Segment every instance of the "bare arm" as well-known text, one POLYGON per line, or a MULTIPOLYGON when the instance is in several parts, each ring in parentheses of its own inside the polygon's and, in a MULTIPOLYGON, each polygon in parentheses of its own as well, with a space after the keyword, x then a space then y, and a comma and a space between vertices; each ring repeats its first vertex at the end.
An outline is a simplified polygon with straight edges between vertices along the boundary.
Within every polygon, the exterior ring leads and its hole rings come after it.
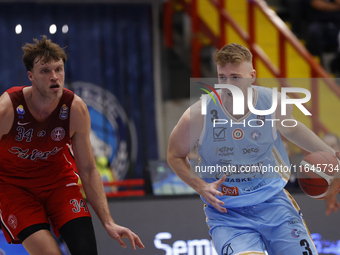
POLYGON ((98 170, 97 170, 89 137, 91 126, 89 113, 85 104, 76 94, 72 106, 71 114, 70 131, 76 165, 88 200, 99 218, 103 226, 111 237, 117 241, 124 249, 127 245, 122 241, 122 237, 127 237, 130 241, 134 250, 136 245, 140 248, 144 248, 144 246, 137 235, 127 228, 115 224, 111 216, 108 205, 101 177, 98 170))
POLYGON ((0 96, 0 123, 1 121, 0 129, 0 140, 1 138, 1 137, 9 132, 12 126, 12 125, 14 118, 14 112, 13 108, 12 103, 9 96, 7 92, 6 92, 0 96))
POLYGON ((225 208, 220 206, 225 204, 215 197, 224 195, 216 189, 218 188, 225 179, 224 177, 217 181, 209 184, 200 178, 193 172, 190 171, 191 166, 187 157, 194 147, 199 137, 203 127, 203 117, 200 113, 200 101, 188 108, 182 116, 170 135, 167 158, 169 164, 176 174, 199 194, 205 198, 207 202, 214 206, 218 210, 222 212, 226 212, 225 208))
MULTIPOLYGON (((291 119, 295 120, 292 114, 293 109, 293 105, 287 105, 286 115, 281 115, 281 102, 278 102, 278 107, 276 113, 276 115, 280 121, 277 125, 279 132, 287 139, 301 148, 311 153, 318 151, 323 151, 331 153, 335 156, 335 151, 325 143, 312 131, 308 128, 302 123, 296 120, 297 124, 295 127, 285 127, 281 125, 281 121, 287 119, 291 119)), ((287 121, 286 125, 292 126, 295 123, 287 121)), ((277 97, 280 98, 280 96, 277 97)))
MULTIPOLYGON (((340 153, 335 151, 325 143, 313 132, 300 122, 296 122, 299 124, 295 127, 285 127, 279 126, 278 128, 282 135, 283 135, 289 140, 305 150, 310 152, 323 151, 331 153, 339 159, 340 157, 340 153)), ((337 195, 340 189, 340 172, 337 172, 334 176, 329 189, 325 197, 327 209, 325 214, 329 215, 332 211, 336 212, 340 206, 336 199, 336 195, 337 195)), ((282 116, 278 113, 280 120, 287 119, 293 119, 292 112, 292 105, 287 107, 287 116, 282 116)))
POLYGON ((340 2, 339 0, 335 0, 335 2, 329 2, 322 0, 312 0, 311 3, 310 3, 313 8, 317 10, 327 12, 331 12, 340 11, 340 2))

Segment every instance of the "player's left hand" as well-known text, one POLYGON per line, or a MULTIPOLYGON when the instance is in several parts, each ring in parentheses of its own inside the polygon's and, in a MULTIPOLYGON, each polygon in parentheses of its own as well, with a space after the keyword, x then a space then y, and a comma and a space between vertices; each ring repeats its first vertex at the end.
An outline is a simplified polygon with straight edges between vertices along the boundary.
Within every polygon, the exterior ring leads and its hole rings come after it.
POLYGON ((126 243, 121 239, 123 238, 127 238, 130 240, 132 248, 135 250, 136 250, 136 246, 142 249, 145 248, 145 247, 138 236, 139 235, 137 235, 129 229, 114 223, 107 227, 108 234, 114 239, 121 245, 121 247, 125 248, 127 247, 126 243))
MULTIPOLYGON (((328 191, 326 195, 325 194, 326 208, 326 215, 329 215, 333 212, 331 211, 337 212, 340 207, 340 205, 338 201, 336 200, 336 196, 339 192, 340 188, 340 172, 336 172, 334 177, 331 183, 328 191)), ((338 151, 336 151, 335 155, 338 159, 339 162, 340 156, 340 152, 338 151)))

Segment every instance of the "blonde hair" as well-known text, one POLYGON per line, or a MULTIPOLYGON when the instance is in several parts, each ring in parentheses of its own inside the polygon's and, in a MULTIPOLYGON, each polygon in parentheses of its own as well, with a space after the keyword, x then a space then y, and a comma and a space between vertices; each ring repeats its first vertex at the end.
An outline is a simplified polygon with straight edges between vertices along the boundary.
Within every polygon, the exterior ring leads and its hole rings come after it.
POLYGON ((252 54, 249 50, 249 49, 239 44, 233 43, 232 43, 223 47, 215 52, 213 57, 216 64, 222 66, 226 65, 228 63, 236 64, 244 62, 248 62, 252 63, 252 54))

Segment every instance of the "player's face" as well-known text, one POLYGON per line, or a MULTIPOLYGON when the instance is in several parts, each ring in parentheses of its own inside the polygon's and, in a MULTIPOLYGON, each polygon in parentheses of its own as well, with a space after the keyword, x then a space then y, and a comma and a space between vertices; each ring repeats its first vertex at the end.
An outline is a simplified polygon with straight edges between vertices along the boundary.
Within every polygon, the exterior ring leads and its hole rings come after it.
MULTIPOLYGON (((229 84, 234 85, 240 88, 243 92, 245 95, 247 92, 247 88, 251 86, 252 82, 255 80, 256 76, 256 72, 253 68, 252 64, 249 62, 243 62, 241 63, 227 63, 227 64, 223 66, 217 65, 217 68, 218 80, 220 84, 229 84)), ((226 94, 230 94, 230 90, 226 90, 226 94)))
POLYGON ((52 61, 48 63, 46 63, 38 58, 36 58, 34 62, 35 63, 31 71, 28 71, 28 77, 32 83, 32 87, 34 87, 42 96, 50 98, 60 97, 62 94, 65 78, 64 65, 63 60, 56 61, 52 61))

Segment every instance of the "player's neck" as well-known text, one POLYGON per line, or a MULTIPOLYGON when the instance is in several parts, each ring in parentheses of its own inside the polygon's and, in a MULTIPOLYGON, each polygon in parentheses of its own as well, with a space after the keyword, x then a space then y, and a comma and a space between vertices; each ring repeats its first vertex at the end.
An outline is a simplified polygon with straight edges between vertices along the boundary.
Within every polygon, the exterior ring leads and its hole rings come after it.
MULTIPOLYGON (((226 93, 222 91, 221 94, 221 98, 223 105, 230 115, 235 119, 241 119, 246 115, 247 115, 249 111, 248 104, 248 99, 247 101, 248 95, 247 91, 248 90, 244 91, 244 115, 234 115, 233 112, 234 111, 233 106, 233 98, 232 94, 231 96, 226 93)), ((254 99, 254 93, 252 93, 252 102, 254 99)))
POLYGON ((39 93, 35 92, 32 87, 29 87, 24 90, 24 95, 27 106, 30 112, 34 118, 40 122, 45 121, 55 109, 60 101, 60 97, 50 98, 45 97, 39 93))

